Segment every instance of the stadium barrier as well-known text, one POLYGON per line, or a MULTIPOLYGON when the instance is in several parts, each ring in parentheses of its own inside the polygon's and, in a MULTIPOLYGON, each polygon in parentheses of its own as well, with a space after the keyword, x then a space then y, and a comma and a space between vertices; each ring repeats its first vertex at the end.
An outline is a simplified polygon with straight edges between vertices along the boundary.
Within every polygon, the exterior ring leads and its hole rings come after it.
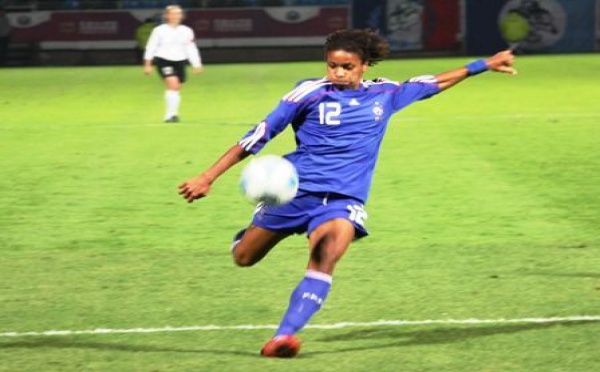
MULTIPOLYGON (((322 58, 321 46, 325 36, 333 30, 350 27, 379 29, 388 39, 395 53, 436 54, 459 54, 484 55, 508 47, 500 29, 508 14, 515 13, 527 21, 527 35, 518 45, 519 51, 527 53, 552 53, 600 51, 600 0, 489 0, 485 2, 474 0, 353 0, 352 5, 209 9, 188 9, 186 23, 195 30, 199 43, 207 62, 306 60, 322 58)), ((159 22, 162 9, 140 9, 120 10, 24 11, 7 13, 13 29, 11 37, 13 65, 34 64, 119 64, 136 62, 136 31, 149 19, 159 22)))
MULTIPOLYGON (((218 9, 188 9, 185 23, 194 29, 205 61, 209 63, 228 62, 313 60, 322 58, 322 45, 325 35, 335 30, 350 27, 351 8, 347 6, 303 6, 298 7, 242 8, 218 9)), ((162 15, 162 9, 132 9, 134 10, 52 11, 12 12, 8 16, 13 27, 12 37, 13 51, 9 65, 90 65, 139 63, 140 55, 138 38, 140 29, 148 26, 148 19, 158 25, 162 15), (28 58, 21 56, 27 50, 34 54, 28 58), (19 45, 19 53, 15 52, 19 45)))

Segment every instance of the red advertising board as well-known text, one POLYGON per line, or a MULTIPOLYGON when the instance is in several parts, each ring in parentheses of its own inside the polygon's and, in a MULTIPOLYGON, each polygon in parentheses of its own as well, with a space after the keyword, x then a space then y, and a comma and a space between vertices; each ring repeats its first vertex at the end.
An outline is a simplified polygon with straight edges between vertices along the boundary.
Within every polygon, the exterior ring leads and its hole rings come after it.
POLYGON ((194 29, 199 37, 208 38, 243 37, 287 37, 324 36, 336 30, 349 27, 349 9, 344 7, 326 8, 276 8, 228 10, 192 11, 188 13, 186 22, 194 29))
POLYGON ((128 12, 30 12, 26 13, 13 13, 9 14, 13 28, 12 39, 16 42, 74 41, 86 41, 131 40, 137 27, 141 22, 128 12))
MULTIPOLYGON (((275 7, 271 8, 188 10, 185 23, 194 29, 197 37, 204 46, 293 45, 320 45, 324 36, 338 29, 350 27, 349 23, 350 11, 349 7, 275 7)), ((93 48, 101 45, 107 48, 130 47, 134 42, 135 31, 146 18, 160 19, 160 10, 133 10, 129 11, 93 11, 33 12, 8 14, 13 28, 13 42, 39 43, 44 47, 53 48, 78 49, 93 48)))
POLYGON ((460 20, 461 14, 459 1, 437 0, 431 0, 427 2, 428 7, 428 11, 424 13, 423 22, 426 26, 424 41, 424 50, 444 50, 459 49, 460 20))

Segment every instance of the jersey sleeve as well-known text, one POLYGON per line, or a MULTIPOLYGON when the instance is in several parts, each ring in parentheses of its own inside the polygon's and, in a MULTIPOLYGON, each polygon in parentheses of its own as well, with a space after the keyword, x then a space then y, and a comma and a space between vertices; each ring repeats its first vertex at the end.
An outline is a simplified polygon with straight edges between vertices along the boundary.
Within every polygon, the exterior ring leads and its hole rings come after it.
POLYGON ((158 46, 159 40, 159 28, 155 27, 152 31, 147 43, 145 47, 144 60, 152 60, 154 57, 154 55, 158 46))
POLYGON ((189 40, 187 40, 185 46, 186 50, 186 54, 190 63, 194 67, 201 67, 202 65, 201 57, 197 46, 195 42, 195 36, 193 30, 189 29, 189 40))
POLYGON ((280 133, 292 122, 293 122, 299 111, 299 104, 285 100, 282 100, 276 108, 260 123, 246 133, 238 143, 245 150, 253 154, 258 153, 266 144, 268 142, 280 133))
POLYGON ((397 111, 405 107, 414 102, 429 98, 441 91, 437 79, 432 75, 425 75, 412 78, 401 84, 395 92, 395 95, 393 101, 393 108, 397 111))

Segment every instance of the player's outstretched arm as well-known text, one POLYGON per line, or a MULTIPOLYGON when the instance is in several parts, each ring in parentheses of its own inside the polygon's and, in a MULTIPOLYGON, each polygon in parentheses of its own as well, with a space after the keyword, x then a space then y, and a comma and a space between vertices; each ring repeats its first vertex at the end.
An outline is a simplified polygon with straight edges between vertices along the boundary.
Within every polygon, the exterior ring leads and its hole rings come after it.
POLYGON ((197 199, 207 196, 210 191, 211 187, 215 180, 233 166, 241 161, 249 155, 250 153, 246 151, 240 146, 236 144, 223 155, 208 169, 199 175, 182 183, 179 187, 179 194, 183 196, 190 203, 197 199))
POLYGON ((514 65, 514 56, 511 50, 506 50, 496 54, 493 56, 488 58, 475 61, 467 65, 435 76, 441 90, 445 90, 455 85, 469 77, 489 70, 497 72, 506 73, 514 76, 517 72, 512 66, 514 65))

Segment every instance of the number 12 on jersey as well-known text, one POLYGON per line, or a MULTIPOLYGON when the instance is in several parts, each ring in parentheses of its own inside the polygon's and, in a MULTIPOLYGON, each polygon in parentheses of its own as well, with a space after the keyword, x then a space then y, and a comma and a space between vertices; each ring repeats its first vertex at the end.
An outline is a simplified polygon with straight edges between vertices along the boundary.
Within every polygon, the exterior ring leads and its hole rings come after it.
POLYGON ((331 125, 337 125, 341 124, 340 117, 342 108, 340 102, 325 102, 319 104, 319 116, 320 124, 331 125))

